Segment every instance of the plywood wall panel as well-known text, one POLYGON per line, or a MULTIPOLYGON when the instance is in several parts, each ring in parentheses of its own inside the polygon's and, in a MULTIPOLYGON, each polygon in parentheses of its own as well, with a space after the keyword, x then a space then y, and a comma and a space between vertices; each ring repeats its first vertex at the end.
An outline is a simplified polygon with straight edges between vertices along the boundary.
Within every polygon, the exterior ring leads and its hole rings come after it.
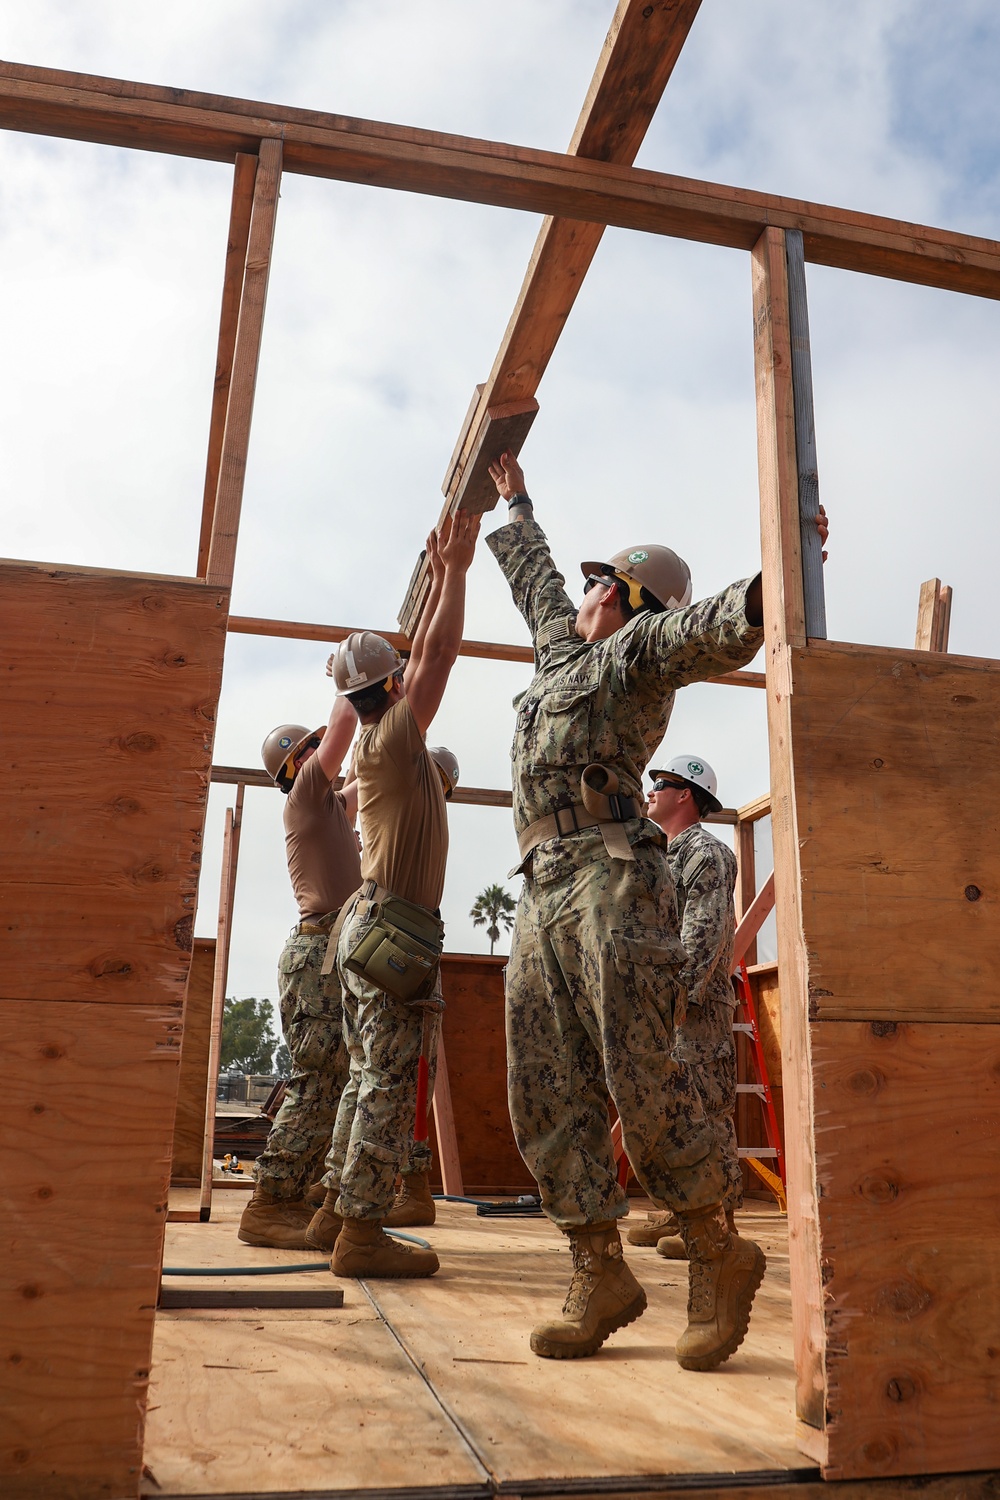
POLYGON ((443 1027, 463 1178, 466 1188, 533 1192, 536 1186, 516 1147, 507 1104, 507 1075, 503 977, 504 960, 483 955, 445 954, 442 963, 442 982, 446 1008, 443 1027))
POLYGON ((1000 1020, 1000 662, 835 643, 815 643, 793 653, 794 692, 791 701, 804 925, 809 958, 810 1015, 817 1018, 1000 1020))
POLYGON ((3 562, 0 566, 0 657, 11 736, 0 796, 6 838, 0 861, 0 1032, 7 1067, 0 1139, 5 1165, 0 1200, 5 1315, 0 1490, 7 1497, 122 1497, 138 1493, 146 1386, 171 1161, 182 1024, 215 715, 225 638, 226 594, 199 582, 3 562))
POLYGON ((7 834, 0 860, 0 910, 3 934, 0 998, 181 1003, 189 960, 204 808, 225 635, 226 595, 195 582, 7 563, 0 564, 0 646, 7 711, 18 727, 0 797, 7 834))
POLYGON ((827 1476, 832 1478, 987 1469, 1000 1464, 1000 1187, 996 1168, 1000 1128, 1000 1028, 980 1025, 820 1022, 811 1027, 816 1107, 816 1148, 827 1329, 827 1476))
POLYGON ((172 1116, 180 1048, 179 1016, 171 1009, 28 1001, 0 1003, 0 1048, 5 1059, 0 1277, 4 1310, 0 1354, 0 1492, 6 1496, 127 1496, 136 1490, 153 1311, 158 1280, 169 1167, 163 1123, 172 1116))

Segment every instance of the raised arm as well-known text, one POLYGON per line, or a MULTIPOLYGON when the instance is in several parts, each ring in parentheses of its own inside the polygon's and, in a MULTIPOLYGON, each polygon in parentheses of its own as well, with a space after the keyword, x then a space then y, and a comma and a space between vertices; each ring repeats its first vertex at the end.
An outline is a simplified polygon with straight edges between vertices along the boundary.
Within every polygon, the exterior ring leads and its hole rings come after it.
POLYGON ((461 644, 464 622, 467 572, 473 557, 481 518, 459 511, 444 522, 439 541, 439 553, 443 571, 441 591, 432 617, 428 623, 418 663, 407 670, 405 680, 407 701, 420 732, 425 734, 438 709, 461 644))
POLYGON ((337 779, 358 725, 357 713, 346 697, 337 697, 334 701, 327 728, 316 753, 325 776, 331 783, 337 779))
POLYGON ((412 640, 409 657, 404 672, 405 680, 410 681, 422 654, 427 631, 436 611, 440 597, 444 579, 444 569, 441 561, 437 531, 432 531, 426 541, 426 556, 431 576, 430 590, 412 640))
POLYGON ((576 606, 566 591, 565 581, 552 560, 545 534, 534 519, 532 503, 525 492, 523 469, 510 453, 506 453, 489 467, 500 497, 508 501, 508 521, 487 537, 487 545, 494 554, 509 584, 515 605, 527 623, 537 653, 539 649, 539 634, 545 628, 576 615, 576 606))

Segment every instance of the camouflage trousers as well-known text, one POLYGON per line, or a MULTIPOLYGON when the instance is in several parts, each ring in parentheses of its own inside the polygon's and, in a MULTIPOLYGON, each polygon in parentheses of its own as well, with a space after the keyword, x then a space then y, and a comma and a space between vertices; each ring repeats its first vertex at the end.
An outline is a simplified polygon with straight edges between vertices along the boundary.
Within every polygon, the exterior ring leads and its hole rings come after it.
POLYGON ((328 940, 327 933, 299 934, 296 927, 286 942, 278 965, 279 1003, 282 1029, 292 1060, 293 1072, 282 1104, 256 1166, 256 1179, 264 1190, 285 1198, 298 1198, 317 1177, 330 1146, 338 1106, 348 1077, 349 1061, 344 1035, 341 981, 335 970, 324 977, 321 972, 328 940))
MULTIPOLYGON (((418 1063, 423 1046, 429 1057, 428 1116, 433 1088, 439 1021, 439 1011, 396 1000, 359 975, 341 967, 344 1001, 344 1032, 350 1060, 348 1081, 341 1100, 323 1180, 327 1188, 339 1189, 337 1210, 343 1217, 382 1219, 392 1205, 397 1175, 429 1170, 432 1161, 429 1139, 417 1143, 414 1138, 418 1063)), ((338 955, 339 962, 361 940, 368 925, 368 903, 360 902, 361 914, 354 910, 344 923, 338 955)))
POLYGON ((643 1189, 658 1206, 684 1210, 708 1206, 722 1199, 723 1178, 713 1131, 689 1067, 672 1055, 674 1004, 685 996, 677 976, 686 958, 678 940, 675 893, 659 843, 639 837, 633 861, 609 858, 596 828, 537 848, 519 901, 506 977, 509 1104, 517 1145, 539 1187, 545 1213, 563 1229, 626 1214, 627 1198, 617 1181, 607 1104, 609 1093, 621 1117, 625 1150, 643 1189))
POLYGON ((736 1104, 737 1067, 733 1031, 733 1006, 717 1001, 688 1007, 685 1019, 676 1027, 673 1051, 675 1059, 687 1065, 693 1075, 708 1118, 713 1128, 725 1178, 723 1205, 729 1213, 739 1209, 743 1202, 743 1177, 739 1161, 734 1116, 736 1104))

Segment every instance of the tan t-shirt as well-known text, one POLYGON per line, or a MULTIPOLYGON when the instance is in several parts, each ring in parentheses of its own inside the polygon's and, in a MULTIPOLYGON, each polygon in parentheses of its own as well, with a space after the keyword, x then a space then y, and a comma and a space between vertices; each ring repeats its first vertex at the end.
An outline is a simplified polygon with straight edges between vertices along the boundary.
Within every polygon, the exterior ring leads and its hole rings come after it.
POLYGON ((347 818, 342 797, 334 791, 321 766, 318 754, 314 753, 299 769, 291 790, 285 799, 284 821, 288 870, 301 921, 312 921, 340 907, 362 884, 360 859, 355 832, 347 818))
POLYGON ((362 728, 354 755, 363 848, 362 874, 396 895, 432 910, 438 909, 443 891, 448 844, 447 812, 441 777, 404 697, 377 722, 362 728))

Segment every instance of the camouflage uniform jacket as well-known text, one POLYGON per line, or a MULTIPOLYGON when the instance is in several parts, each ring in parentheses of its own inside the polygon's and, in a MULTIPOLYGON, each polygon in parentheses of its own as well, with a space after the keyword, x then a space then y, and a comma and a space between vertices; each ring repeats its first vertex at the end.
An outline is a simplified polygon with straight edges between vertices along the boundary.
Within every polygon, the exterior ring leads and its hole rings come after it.
POLYGON ((688 989, 688 1005, 735 1004, 735 994, 730 978, 735 930, 734 895, 737 867, 734 854, 699 823, 691 826, 669 841, 667 860, 675 885, 681 922, 680 938, 689 960, 680 977, 688 989))
POLYGON ((745 605, 749 579, 732 585, 717 596, 684 608, 655 614, 643 610, 608 639, 588 643, 575 634, 576 609, 552 560, 545 533, 534 519, 512 522, 486 538, 510 585, 514 601, 530 627, 537 670, 527 690, 515 700, 517 720, 513 749, 513 813, 516 833, 558 808, 581 801, 581 776, 587 765, 595 761, 617 770, 621 794, 642 800, 641 775, 665 734, 677 688, 736 669, 751 660, 763 641, 763 630, 747 623, 745 605))

